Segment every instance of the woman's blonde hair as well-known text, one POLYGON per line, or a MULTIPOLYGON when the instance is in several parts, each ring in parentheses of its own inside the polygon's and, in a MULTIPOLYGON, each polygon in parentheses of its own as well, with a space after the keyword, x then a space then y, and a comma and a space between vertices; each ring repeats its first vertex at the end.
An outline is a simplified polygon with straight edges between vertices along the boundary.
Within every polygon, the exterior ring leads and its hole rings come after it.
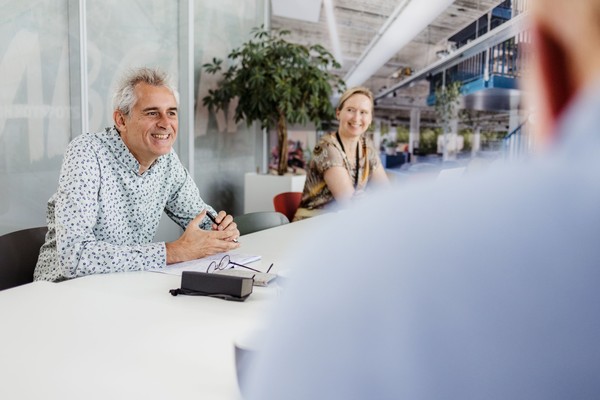
POLYGON ((368 88, 359 86, 347 89, 342 95, 335 110, 340 111, 343 107, 344 103, 352 96, 356 94, 361 94, 366 96, 370 99, 371 103, 371 113, 374 114, 374 97, 372 93, 368 88))

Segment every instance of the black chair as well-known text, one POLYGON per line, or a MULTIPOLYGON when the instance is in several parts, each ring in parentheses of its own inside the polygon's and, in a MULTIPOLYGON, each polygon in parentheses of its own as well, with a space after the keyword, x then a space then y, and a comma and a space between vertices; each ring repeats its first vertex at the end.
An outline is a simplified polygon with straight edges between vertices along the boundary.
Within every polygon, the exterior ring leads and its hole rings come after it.
POLYGON ((238 230, 240 231, 240 235, 244 235, 266 229, 289 223, 289 221, 287 217, 281 213, 273 211, 269 211, 265 212, 254 212, 241 215, 234 218, 234 221, 237 225, 238 230))
POLYGON ((2 290, 32 282, 34 270, 38 259, 40 248, 44 244, 47 227, 37 227, 13 232, 0 236, 0 290, 2 290))

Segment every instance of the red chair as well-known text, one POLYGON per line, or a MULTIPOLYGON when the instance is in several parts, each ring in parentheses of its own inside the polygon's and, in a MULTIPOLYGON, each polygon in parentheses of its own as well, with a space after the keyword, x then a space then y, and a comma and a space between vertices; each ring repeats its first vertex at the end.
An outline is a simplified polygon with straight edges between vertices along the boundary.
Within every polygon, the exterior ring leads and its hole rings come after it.
POLYGON ((291 221, 292 221, 297 210, 300 204, 302 196, 302 192, 285 192, 277 194, 273 199, 274 210, 283 214, 291 221))

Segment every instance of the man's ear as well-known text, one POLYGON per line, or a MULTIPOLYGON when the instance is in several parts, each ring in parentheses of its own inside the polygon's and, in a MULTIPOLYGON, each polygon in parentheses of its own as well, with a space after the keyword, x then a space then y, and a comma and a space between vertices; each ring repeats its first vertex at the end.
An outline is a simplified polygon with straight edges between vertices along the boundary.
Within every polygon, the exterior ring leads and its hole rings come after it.
POLYGON ((532 67, 530 73, 531 82, 529 86, 536 86, 529 91, 534 94, 533 103, 536 110, 536 116, 540 117, 537 123, 542 140, 553 139, 551 135, 560 116, 575 94, 574 77, 569 67, 569 53, 553 35, 553 31, 541 24, 534 24, 532 28, 533 38, 532 42, 533 48, 532 67))
POLYGON ((116 109, 113 113, 113 119, 116 127, 120 130, 125 127, 125 117, 121 111, 117 110, 116 109))
POLYGON ((539 29, 537 33, 540 44, 540 53, 539 55, 542 66, 541 70, 543 82, 548 97, 549 107, 551 114, 555 119, 559 116, 575 94, 575 85, 573 73, 570 69, 568 52, 549 32, 539 29))

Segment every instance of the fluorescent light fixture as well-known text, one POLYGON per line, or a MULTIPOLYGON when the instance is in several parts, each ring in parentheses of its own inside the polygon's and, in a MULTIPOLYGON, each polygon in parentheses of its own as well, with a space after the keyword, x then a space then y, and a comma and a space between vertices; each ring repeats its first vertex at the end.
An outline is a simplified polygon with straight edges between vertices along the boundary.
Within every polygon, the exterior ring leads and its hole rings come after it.
POLYGON ((337 29, 337 25, 335 20, 334 11, 332 0, 323 0, 326 18, 332 49, 332 53, 335 58, 342 67, 344 63, 338 32, 337 29))
POLYGON ((319 20, 322 0, 271 0, 271 6, 272 14, 276 16, 305 21, 310 22, 318 22, 319 20))
POLYGON ((362 54, 356 63, 344 77, 347 87, 351 87, 362 84, 389 60, 394 56, 407 44, 411 41, 455 1, 453 0, 404 0, 397 7, 362 54))

